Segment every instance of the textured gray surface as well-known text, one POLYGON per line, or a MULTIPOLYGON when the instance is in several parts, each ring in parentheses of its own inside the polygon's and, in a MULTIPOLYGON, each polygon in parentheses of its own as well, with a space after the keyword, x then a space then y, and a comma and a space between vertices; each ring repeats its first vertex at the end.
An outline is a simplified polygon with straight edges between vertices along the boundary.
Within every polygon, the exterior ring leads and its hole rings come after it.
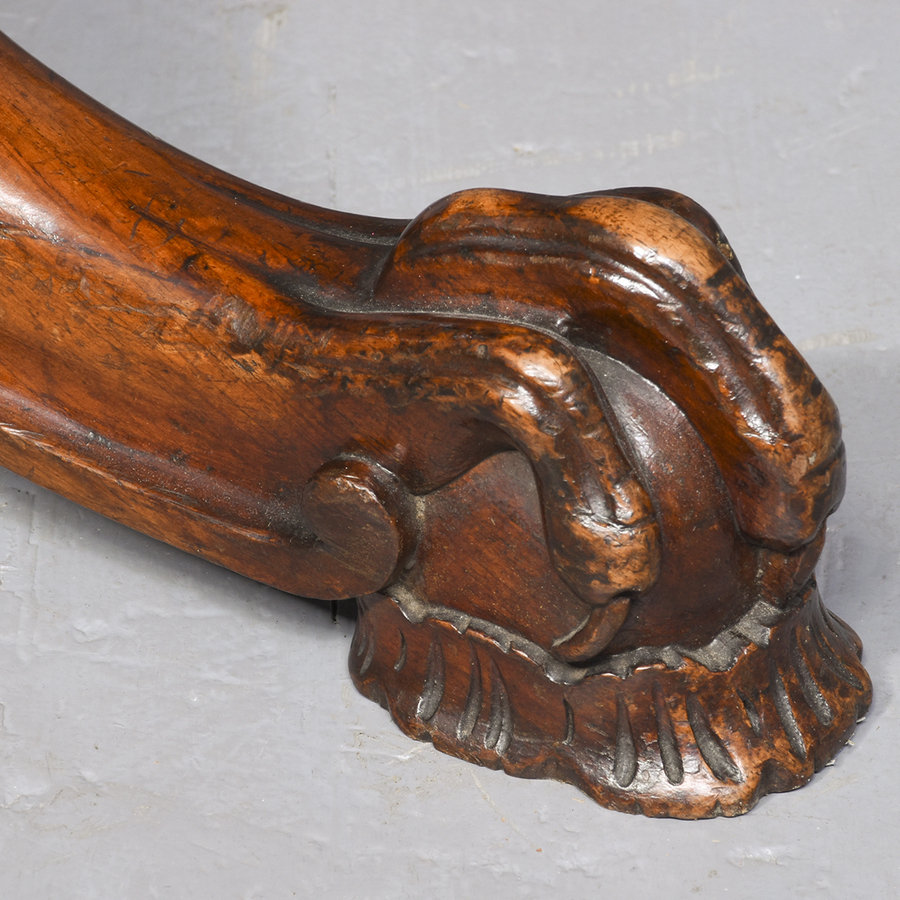
POLYGON ((833 524, 821 571, 826 601, 862 635, 877 694, 873 711, 836 763, 798 793, 769 797, 744 819, 691 823, 637 819, 599 809, 566 785, 516 780, 458 762, 400 736, 384 712, 356 695, 345 670, 352 621, 332 622, 327 607, 283 596, 116 526, 6 474, 0 483, 0 896, 100 898, 466 897, 751 896, 895 897, 899 888, 897 807, 900 541, 898 210, 897 170, 900 6, 890 0, 621 3, 455 2, 245 2, 230 0, 1 0, 0 28, 85 90, 168 141, 254 181, 316 203, 372 214, 409 216, 453 189, 484 184, 560 194, 630 184, 658 184, 691 194, 718 216, 763 303, 810 360, 842 408, 850 467, 849 493, 833 524))

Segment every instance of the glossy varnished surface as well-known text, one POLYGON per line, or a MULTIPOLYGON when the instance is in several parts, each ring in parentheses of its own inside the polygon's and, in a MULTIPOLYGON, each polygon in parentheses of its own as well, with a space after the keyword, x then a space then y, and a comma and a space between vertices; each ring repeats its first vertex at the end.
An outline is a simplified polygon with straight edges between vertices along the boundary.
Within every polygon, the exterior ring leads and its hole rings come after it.
POLYGON ((856 636, 822 608, 813 574, 829 517, 844 493, 844 452, 836 407, 818 379, 754 297, 730 245, 711 216, 679 193, 640 187, 563 198, 477 189, 450 195, 408 223, 336 214, 267 193, 184 156, 115 117, 5 41, 1 56, 7 165, 2 174, 3 247, 0 461, 14 471, 125 524, 284 591, 321 599, 361 598, 351 670, 359 689, 387 706, 402 729, 450 753, 522 776, 563 778, 616 809, 688 818, 745 813, 763 794, 801 786, 843 746, 872 698, 856 636))
POLYGON ((634 3, 625 15, 585 16, 582 3, 422 5, 414 17, 391 5, 266 3, 7 0, 1 27, 24 47, 96 97, 180 148, 289 195, 342 209, 409 218, 442 194, 488 184, 556 195, 624 184, 661 184, 685 191, 716 213, 756 292, 832 394, 841 410, 849 480, 816 571, 828 606, 860 632, 877 699, 849 746, 803 790, 768 797, 748 816, 684 823, 622 815, 599 808, 574 787, 549 781, 525 782, 454 759, 408 737, 348 683, 347 656, 353 623, 316 604, 286 597, 102 519, 7 474, 0 481, 1 701, 4 710, 1 841, 6 862, 0 885, 21 900, 61 896, 291 896, 292 892, 379 898, 485 896, 594 898, 605 891, 648 900, 668 895, 894 895, 897 791, 887 773, 899 738, 895 704, 900 670, 894 623, 899 567, 897 412, 890 401, 898 370, 893 213, 900 188, 892 173, 898 124, 889 116, 899 72, 892 50, 900 7, 852 0, 831 4, 634 3))

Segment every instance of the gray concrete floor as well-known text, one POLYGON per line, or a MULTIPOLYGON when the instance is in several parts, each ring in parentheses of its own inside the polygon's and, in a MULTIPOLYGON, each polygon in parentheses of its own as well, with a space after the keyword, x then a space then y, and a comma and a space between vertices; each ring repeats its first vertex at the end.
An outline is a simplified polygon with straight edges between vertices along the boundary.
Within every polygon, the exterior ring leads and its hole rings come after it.
POLYGON ((139 536, 5 473, 0 484, 0 896, 46 898, 523 897, 895 897, 900 887, 897 813, 900 539, 900 307, 897 251, 900 6, 891 0, 599 2, 313 2, 285 0, 1 0, 0 28, 77 85, 165 140, 248 179, 312 202, 375 215, 410 216, 449 191, 480 184, 559 194, 641 183, 672 187, 695 197, 719 218, 762 302, 805 353, 842 408, 850 469, 848 496, 834 519, 820 572, 827 603, 863 636, 876 702, 851 745, 805 789, 765 799, 745 818, 694 823, 644 820, 600 809, 567 785, 517 780, 458 762, 401 736, 383 711, 355 694, 345 667, 353 621, 320 604, 292 599, 139 536))

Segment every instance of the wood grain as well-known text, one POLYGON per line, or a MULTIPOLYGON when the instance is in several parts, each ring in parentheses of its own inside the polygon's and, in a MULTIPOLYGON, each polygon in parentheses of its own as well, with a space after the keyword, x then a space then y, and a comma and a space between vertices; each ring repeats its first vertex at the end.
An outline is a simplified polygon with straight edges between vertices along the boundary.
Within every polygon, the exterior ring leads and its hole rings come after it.
POLYGON ((727 240, 709 214, 687 198, 658 188, 631 188, 563 198, 471 189, 439 201, 409 223, 327 211, 264 191, 186 156, 118 118, 2 38, 0 49, 0 463, 50 489, 177 547, 286 591, 321 599, 361 598, 350 669, 360 690, 389 707, 400 728, 453 754, 518 775, 563 778, 613 808, 682 817, 743 813, 764 793, 800 786, 843 745, 872 696, 857 637, 822 608, 813 576, 829 516, 844 490, 844 455, 837 410, 825 389, 756 299, 727 240))

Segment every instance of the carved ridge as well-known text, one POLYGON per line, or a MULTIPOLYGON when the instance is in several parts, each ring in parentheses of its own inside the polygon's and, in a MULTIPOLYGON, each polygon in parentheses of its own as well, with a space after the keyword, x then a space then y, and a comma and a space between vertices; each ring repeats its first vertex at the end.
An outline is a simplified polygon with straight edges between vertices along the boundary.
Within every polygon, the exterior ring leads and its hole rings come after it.
POLYGON ((470 644, 470 679, 469 688, 464 708, 457 727, 457 736, 462 741, 467 740, 472 734, 482 709, 483 693, 480 660, 474 644, 470 644))
POLYGON ((683 760, 661 684, 657 679, 653 684, 653 700, 655 712, 658 741, 658 746, 665 774, 669 782, 674 785, 680 785, 684 779, 684 771, 683 760))
POLYGON ((738 782, 742 780, 742 774, 720 736, 713 730, 706 712, 701 703, 693 693, 689 693, 686 698, 686 705, 688 720, 701 755, 712 773, 721 781, 738 782))
POLYGON ((774 659, 770 659, 770 674, 769 689, 772 695, 774 706, 783 727, 792 751, 801 761, 805 761, 807 757, 807 747, 793 710, 783 679, 774 659))
POLYGON ((402 672, 406 665, 408 651, 407 646, 407 642, 402 630, 398 630, 400 646, 398 653, 397 659, 393 667, 394 671, 398 673, 402 672))
POLYGON ((629 787, 635 779, 638 767, 638 757, 627 705, 623 697, 619 694, 616 698, 617 716, 613 778, 618 785, 623 788, 629 787))
POLYGON ((817 613, 814 621, 816 627, 811 629, 812 636, 824 664, 830 671, 849 686, 857 690, 863 690, 863 684, 859 677, 850 670, 835 652, 825 635, 826 623, 821 613, 817 613))
POLYGON ((827 726, 833 721, 834 713, 816 681, 802 650, 799 637, 799 629, 794 628, 791 633, 789 641, 790 658, 798 678, 802 693, 807 703, 813 711, 820 723, 827 726))
POLYGON ((440 638, 434 633, 428 656, 427 668, 424 685, 418 702, 417 713, 418 718, 425 722, 433 718, 437 711, 443 698, 446 676, 443 650, 440 638))
POLYGON ((565 714, 565 734, 562 743, 565 746, 570 746, 574 743, 575 733, 575 717, 574 710, 567 699, 563 697, 563 703, 565 714))
POLYGON ((496 751, 498 755, 503 756, 509 747, 513 737, 513 718, 508 691, 496 663, 492 659, 491 664, 491 704, 487 729, 484 739, 484 744, 487 749, 496 751))

